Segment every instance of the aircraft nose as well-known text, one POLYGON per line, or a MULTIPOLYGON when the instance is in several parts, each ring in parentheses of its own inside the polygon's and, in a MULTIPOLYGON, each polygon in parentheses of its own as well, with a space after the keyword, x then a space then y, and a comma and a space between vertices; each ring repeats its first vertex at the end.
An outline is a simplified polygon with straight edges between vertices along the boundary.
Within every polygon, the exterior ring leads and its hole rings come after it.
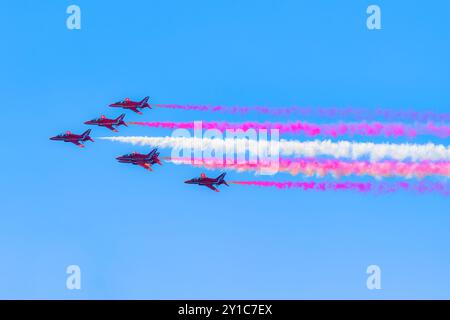
POLYGON ((91 124, 93 122, 89 120, 90 121, 85 121, 84 124, 91 124))
POLYGON ((48 139, 52 140, 56 140, 56 137, 51 137, 48 139))

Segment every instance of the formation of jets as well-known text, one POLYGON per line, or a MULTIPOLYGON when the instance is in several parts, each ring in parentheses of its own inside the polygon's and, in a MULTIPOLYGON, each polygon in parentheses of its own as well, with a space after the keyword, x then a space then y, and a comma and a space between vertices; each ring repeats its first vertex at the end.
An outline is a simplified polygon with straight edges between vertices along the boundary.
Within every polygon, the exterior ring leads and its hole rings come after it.
MULTIPOLYGON (((122 126, 128 126, 124 120, 125 114, 121 114, 121 115, 114 119, 110 119, 103 115, 96 119, 85 121, 84 124, 89 125, 95 125, 107 128, 115 132, 118 132, 117 127, 122 126)), ((84 147, 84 142, 88 140, 93 142, 94 140, 88 136, 91 130, 88 130, 82 134, 73 134, 69 131, 63 134, 58 135, 50 138, 52 140, 68 142, 71 142, 75 144, 80 147, 84 147)), ((148 102, 149 98, 148 96, 140 101, 133 101, 128 98, 126 98, 122 101, 110 104, 109 107, 120 107, 126 109, 131 110, 139 114, 143 114, 138 109, 151 108, 148 102)))
MULTIPOLYGON (((116 157, 119 163, 127 163, 140 166, 147 170, 152 171, 152 165, 157 164, 162 165, 162 164, 159 158, 159 153, 156 147, 147 154, 143 154, 135 152, 116 157)), ((87 141, 95 142, 90 136, 91 130, 90 128, 81 134, 75 134, 70 131, 51 137, 50 140, 68 142, 72 143, 81 148, 85 147, 84 143, 87 141)), ((110 119, 103 115, 98 118, 83 122, 87 125, 95 125, 106 128, 115 132, 118 132, 117 127, 122 126, 127 127, 127 123, 124 120, 125 114, 121 114, 119 117, 110 119)), ((225 173, 220 174, 217 178, 209 178, 203 172, 199 177, 184 181, 187 184, 194 184, 202 186, 205 186, 214 191, 219 192, 217 187, 223 184, 229 186, 227 182, 224 179, 225 173)), ((142 114, 141 110, 145 108, 151 109, 149 102, 148 104, 149 97, 148 96, 140 101, 133 101, 128 98, 118 102, 108 105, 111 107, 121 108, 142 114)))

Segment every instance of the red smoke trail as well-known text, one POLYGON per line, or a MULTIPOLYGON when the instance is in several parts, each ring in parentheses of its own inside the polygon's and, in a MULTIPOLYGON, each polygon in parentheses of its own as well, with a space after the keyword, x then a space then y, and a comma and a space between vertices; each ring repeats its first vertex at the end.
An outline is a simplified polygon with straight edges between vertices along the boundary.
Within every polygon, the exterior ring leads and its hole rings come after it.
POLYGON ((299 106, 288 107, 272 108, 260 106, 247 107, 233 106, 235 107, 225 106, 195 105, 161 104, 155 104, 154 107, 164 108, 186 110, 209 112, 217 112, 235 114, 245 114, 253 112, 275 116, 293 116, 297 115, 301 117, 313 117, 340 118, 363 119, 381 119, 393 121, 397 120, 404 121, 425 121, 450 122, 450 114, 430 112, 425 111, 421 112, 409 110, 398 111, 381 108, 377 108, 372 110, 360 108, 354 108, 350 107, 344 108, 340 108, 330 107, 326 108, 318 107, 297 107, 299 106))
POLYGON ((298 158, 294 159, 280 158, 277 164, 260 162, 255 164, 247 162, 243 163, 227 163, 222 159, 206 159, 174 158, 166 157, 165 159, 176 164, 182 164, 203 167, 214 170, 219 169, 228 169, 240 171, 262 171, 262 169, 274 168, 279 172, 285 172, 294 175, 301 174, 310 176, 312 175, 323 176, 330 174, 336 177, 354 175, 362 176, 365 175, 376 177, 382 177, 399 176, 405 178, 423 178, 429 176, 441 176, 450 177, 450 162, 444 161, 434 162, 430 161, 414 162, 386 161, 379 162, 361 161, 345 161, 330 159, 316 159, 298 158))
MULTIPOLYGON (((430 135, 445 138, 450 137, 450 127, 445 125, 437 126, 432 123, 411 125, 399 123, 384 123, 376 122, 368 123, 364 122, 356 123, 318 124, 297 121, 288 123, 275 123, 267 122, 263 123, 255 122, 231 123, 225 122, 202 122, 202 129, 216 129, 224 133, 227 129, 234 130, 245 130, 253 129, 257 130, 264 129, 278 129, 280 134, 284 133, 293 134, 303 134, 310 137, 323 136, 336 137, 345 135, 352 136, 374 136, 397 137, 407 137, 411 138, 420 135, 430 135)), ((138 125, 156 128, 162 128, 175 129, 179 128, 186 129, 194 129, 194 122, 129 122, 129 124, 138 125)))
POLYGON ((297 182, 253 181, 227 181, 229 183, 248 186, 269 187, 280 189, 300 189, 304 191, 343 191, 348 190, 366 193, 370 192, 383 194, 401 191, 406 191, 420 193, 431 193, 435 192, 446 196, 450 194, 450 185, 438 182, 434 183, 418 182, 420 183, 396 182, 389 183, 385 182, 374 183, 368 182, 297 182))

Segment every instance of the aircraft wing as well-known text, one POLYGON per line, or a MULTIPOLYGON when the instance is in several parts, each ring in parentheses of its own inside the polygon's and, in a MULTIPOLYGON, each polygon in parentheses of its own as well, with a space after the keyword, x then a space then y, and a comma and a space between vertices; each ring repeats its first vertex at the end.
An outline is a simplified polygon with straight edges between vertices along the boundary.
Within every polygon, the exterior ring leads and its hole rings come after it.
POLYGON ((118 130, 117 130, 113 127, 110 125, 106 125, 105 127, 115 132, 118 132, 118 130))
POLYGON ((129 109, 139 114, 142 114, 142 112, 141 112, 135 107, 130 107, 129 109))
POLYGON ((73 143, 78 146, 83 148, 85 146, 83 144, 78 141, 71 141, 69 142, 73 143))
POLYGON ((219 192, 218 188, 217 190, 213 185, 204 185, 214 191, 219 192))
POLYGON ((138 165, 150 171, 153 171, 150 164, 146 163, 138 163, 138 165))

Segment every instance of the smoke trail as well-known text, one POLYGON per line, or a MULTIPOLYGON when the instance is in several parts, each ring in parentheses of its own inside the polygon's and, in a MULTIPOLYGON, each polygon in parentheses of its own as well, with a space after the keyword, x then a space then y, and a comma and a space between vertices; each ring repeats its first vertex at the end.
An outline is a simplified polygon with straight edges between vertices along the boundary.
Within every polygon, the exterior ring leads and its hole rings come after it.
POLYGON ((304 191, 355 191, 363 193, 373 192, 382 194, 403 191, 414 192, 422 194, 425 193, 439 193, 446 196, 450 194, 450 184, 435 182, 436 183, 424 182, 413 183, 403 182, 393 182, 389 183, 385 182, 374 183, 370 182, 318 182, 313 181, 309 182, 297 182, 253 181, 228 181, 228 183, 247 186, 270 187, 280 189, 300 189, 304 191))
MULTIPOLYGON (((450 177, 450 162, 433 162, 425 161, 416 163, 392 161, 375 162, 361 161, 344 161, 328 159, 289 159, 281 158, 273 169, 293 175, 302 174, 308 176, 314 176, 322 177, 329 174, 335 177, 354 175, 361 176, 384 177, 399 176, 405 178, 423 178, 429 176, 439 176, 450 177)), ((239 172, 246 171, 260 172, 264 169, 270 168, 274 164, 268 163, 259 163, 253 164, 248 161, 245 163, 229 163, 215 159, 200 159, 164 157, 164 159, 175 164, 181 164, 194 166, 214 170, 221 169, 234 170, 239 172)))
MULTIPOLYGON (((450 146, 430 143, 424 144, 416 144, 372 143, 341 141, 333 142, 328 140, 320 141, 319 140, 307 141, 288 140, 280 139, 279 144, 280 155, 285 156, 289 156, 313 158, 326 156, 336 158, 343 158, 354 159, 368 158, 372 161, 378 161, 382 159, 391 159, 399 161, 411 160, 412 161, 450 161, 450 146)), ((183 137, 157 137, 135 136, 117 136, 115 137, 100 137, 100 139, 128 143, 135 145, 158 146, 162 148, 189 148, 193 150, 197 148, 203 151, 208 149, 223 150, 234 150, 237 144, 244 144, 248 150, 266 150, 270 149, 270 141, 261 140, 233 139, 218 139, 183 137)))
MULTIPOLYGON (((326 124, 318 124, 298 121, 289 123, 273 123, 267 122, 263 123, 255 122, 234 123, 222 122, 202 122, 202 129, 216 129, 224 133, 227 129, 234 130, 245 130, 253 129, 257 130, 266 129, 277 129, 280 133, 301 134, 311 137, 321 136, 336 137, 345 135, 352 136, 364 136, 407 137, 412 138, 421 135, 428 135, 446 138, 450 136, 450 126, 438 126, 430 122, 427 124, 422 124, 408 125, 400 123, 388 123, 384 124, 379 122, 367 123, 368 122, 352 123, 326 124)), ((130 124, 158 128, 162 128, 175 129, 179 128, 186 129, 194 129, 194 122, 127 122, 130 124)))
POLYGON ((217 112, 233 114, 246 114, 252 112, 274 116, 293 116, 297 115, 301 117, 349 118, 350 119, 382 119, 392 121, 398 120, 401 121, 425 121, 450 122, 450 114, 430 112, 421 112, 409 110, 398 111, 383 108, 369 109, 348 107, 344 108, 329 107, 325 108, 319 107, 301 107, 297 106, 289 107, 274 108, 259 106, 248 107, 238 106, 222 106, 200 105, 159 104, 151 105, 161 108, 175 109, 196 111, 209 112, 217 112))

